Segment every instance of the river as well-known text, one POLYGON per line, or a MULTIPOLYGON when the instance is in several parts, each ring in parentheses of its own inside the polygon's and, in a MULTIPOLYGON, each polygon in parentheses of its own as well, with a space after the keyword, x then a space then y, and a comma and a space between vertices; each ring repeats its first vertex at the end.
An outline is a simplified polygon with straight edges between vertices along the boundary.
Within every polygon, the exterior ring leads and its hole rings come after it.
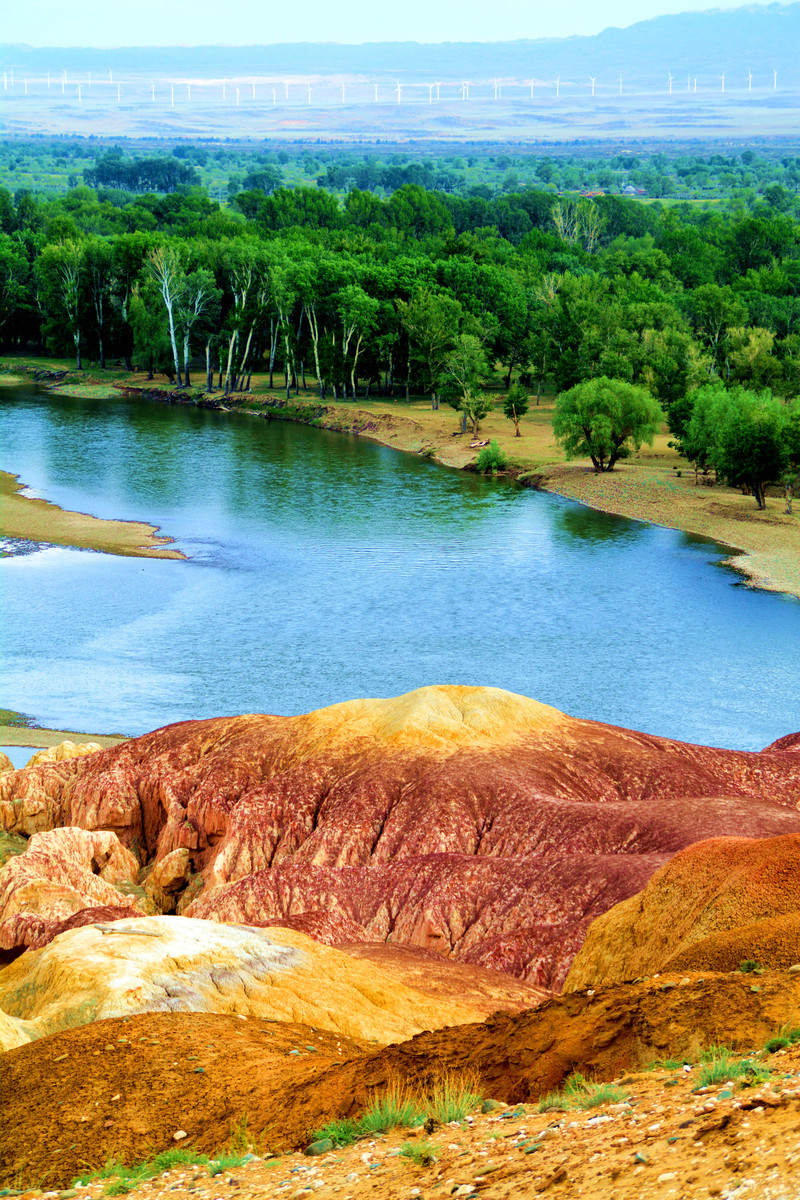
POLYGON ((800 726, 800 603, 742 587, 735 572, 717 566, 724 549, 677 532, 608 515, 510 483, 457 472, 358 439, 289 424, 154 403, 75 399, 19 387, 0 389, 0 465, 48 500, 77 511, 154 523, 176 539, 189 561, 125 558, 85 551, 10 543, 0 565, 3 665, 2 704, 48 727, 135 734, 181 719, 247 712, 297 713, 358 696, 390 696, 430 683, 492 685, 519 692, 578 716, 704 744, 755 750, 800 726))

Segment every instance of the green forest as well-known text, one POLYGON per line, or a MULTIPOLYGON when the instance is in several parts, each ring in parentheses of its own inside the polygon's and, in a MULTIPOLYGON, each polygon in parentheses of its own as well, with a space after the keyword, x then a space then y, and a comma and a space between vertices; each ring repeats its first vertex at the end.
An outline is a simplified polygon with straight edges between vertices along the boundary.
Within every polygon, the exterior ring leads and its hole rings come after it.
MULTIPOLYGON (((343 187, 283 186, 280 163, 255 166, 223 203, 198 184, 191 154, 138 158, 105 149, 84 172, 86 181, 50 197, 26 188, 0 189, 0 344, 5 351, 74 356, 77 369, 86 362, 166 374, 172 385, 231 394, 247 391, 255 370, 290 393, 311 379, 321 398, 427 395, 435 407, 444 398, 474 421, 488 381, 539 396, 547 385, 562 393, 593 380, 619 381, 644 391, 659 404, 684 455, 705 471, 714 466, 733 480, 737 472, 708 440, 722 425, 719 404, 773 430, 777 456, 762 478, 774 479, 798 456, 787 447, 796 434, 800 365, 800 230, 787 168, 782 183, 768 183, 752 206, 721 208, 651 203, 621 195, 561 194, 535 187, 464 194, 404 181, 384 195, 341 179, 343 187), (698 405, 716 412, 714 420, 697 417, 698 405)), ((430 168, 410 162, 424 178, 430 168)))

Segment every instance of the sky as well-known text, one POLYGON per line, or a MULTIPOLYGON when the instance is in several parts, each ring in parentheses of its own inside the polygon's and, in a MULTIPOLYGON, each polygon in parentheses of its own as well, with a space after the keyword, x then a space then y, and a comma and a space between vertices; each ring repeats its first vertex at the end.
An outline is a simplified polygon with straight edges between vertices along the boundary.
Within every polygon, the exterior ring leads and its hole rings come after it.
MULTIPOLYGON (((704 9, 743 7, 734 0, 706 3, 690 0, 531 0, 337 0, 293 0, 289 3, 264 0, 117 0, 29 0, 23 3, 0 0, 0 42, 48 46, 97 46, 229 44, 238 45, 304 41, 341 43, 375 41, 491 41, 595 34, 609 26, 624 26, 659 15, 704 9)), ((762 6, 771 0, 754 0, 762 6)))

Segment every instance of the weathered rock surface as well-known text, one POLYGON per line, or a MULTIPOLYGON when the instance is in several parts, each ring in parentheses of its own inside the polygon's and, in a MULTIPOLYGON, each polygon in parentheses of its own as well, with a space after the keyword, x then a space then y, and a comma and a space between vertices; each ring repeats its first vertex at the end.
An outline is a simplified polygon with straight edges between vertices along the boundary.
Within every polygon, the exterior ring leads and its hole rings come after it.
POLYGON ((67 827, 33 835, 23 853, 9 859, 0 871, 0 949, 9 950, 19 946, 41 945, 57 932, 63 921, 87 908, 127 908, 130 915, 141 915, 132 902, 127 900, 115 885, 135 880, 139 867, 137 859, 111 832, 67 827))
MULTIPOLYGON (((96 1020, 145 1012, 224 1013, 282 1021, 293 1021, 381 1043, 397 1040, 444 1023, 457 1025, 483 1018, 494 1005, 469 1003, 469 996, 432 996, 402 983, 401 972, 356 959, 290 930, 265 930, 162 915, 129 919, 106 925, 89 925, 62 933, 42 949, 29 951, 0 972, 0 1009, 38 1037, 96 1020)), ((543 997, 530 987, 511 1006, 518 1010, 543 997)))
POLYGON ((10 758, 4 752, 0 751, 0 774, 15 770, 14 766, 10 758))
POLYGON ((744 960, 756 961, 765 967, 786 968, 800 961, 800 834, 765 839, 725 838, 701 842, 682 851, 654 875, 642 892, 620 903, 594 921, 565 983, 568 990, 611 983, 664 971, 699 970, 732 971, 744 960))
POLYGON ((731 833, 760 837, 799 832, 800 759, 780 747, 756 754, 703 748, 568 717, 542 704, 495 689, 431 686, 391 700, 356 700, 298 717, 247 716, 174 725, 86 758, 45 764, 0 777, 0 826, 23 835, 64 825, 114 831, 148 868, 181 851, 181 873, 170 875, 169 903, 187 915, 267 925, 286 922, 325 940, 402 942, 523 977, 548 987, 559 986, 592 918, 637 891, 675 852, 698 840, 731 833))

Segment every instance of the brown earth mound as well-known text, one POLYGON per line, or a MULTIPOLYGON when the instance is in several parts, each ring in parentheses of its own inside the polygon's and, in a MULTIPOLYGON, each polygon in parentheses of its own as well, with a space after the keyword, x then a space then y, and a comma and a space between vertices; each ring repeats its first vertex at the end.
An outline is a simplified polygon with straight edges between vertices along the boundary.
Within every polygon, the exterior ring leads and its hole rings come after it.
POLYGON ((169 888, 152 894, 187 915, 254 924, 297 924, 330 942, 362 938, 413 945, 526 978, 548 988, 559 986, 592 918, 637 891, 667 858, 692 842, 733 831, 757 838, 800 830, 797 802, 800 774, 798 755, 780 750, 749 754, 692 746, 569 717, 530 700, 491 688, 430 687, 390 700, 352 701, 300 717, 249 716, 178 724, 91 756, 0 775, 0 826, 24 835, 64 825, 113 831, 139 858, 146 876, 168 866, 169 888))
POLYGON ((42 1039, 8 1052, 3 1058, 0 1093, 3 1122, 0 1146, 0 1185, 37 1179, 49 1186, 67 1186, 79 1172, 116 1156, 132 1162, 175 1144, 172 1135, 182 1129, 196 1148, 216 1151, 246 1112, 250 1134, 262 1134, 262 1149, 281 1152, 307 1144, 309 1134, 331 1118, 360 1113, 372 1094, 399 1078, 426 1089, 443 1071, 470 1068, 482 1076, 485 1093, 509 1102, 529 1101, 554 1088, 575 1068, 602 1081, 660 1058, 694 1056, 713 1041, 750 1051, 784 1023, 800 1023, 800 980, 787 974, 765 974, 754 992, 749 978, 739 975, 694 977, 683 984, 675 977, 551 999, 535 1012, 492 1017, 484 1023, 419 1035, 409 1042, 372 1052, 362 1043, 302 1026, 213 1015, 163 1013, 103 1021, 42 1039))
POLYGON ((680 852, 654 875, 642 892, 622 902, 594 921, 566 979, 565 990, 612 983, 663 970, 706 969, 732 970, 745 959, 780 969, 800 961, 800 835, 793 834, 766 839, 724 838, 698 843, 680 852))

